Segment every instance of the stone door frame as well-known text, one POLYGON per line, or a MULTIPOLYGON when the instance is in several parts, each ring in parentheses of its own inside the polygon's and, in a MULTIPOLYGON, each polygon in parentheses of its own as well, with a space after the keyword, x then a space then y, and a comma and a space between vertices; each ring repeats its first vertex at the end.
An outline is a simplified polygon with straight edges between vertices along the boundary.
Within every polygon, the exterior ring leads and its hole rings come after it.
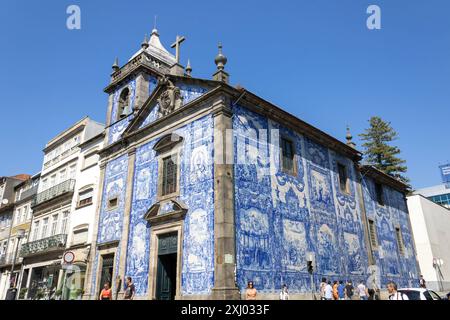
POLYGON ((167 223, 167 224, 151 227, 150 244, 150 256, 148 282, 149 299, 156 300, 156 295, 158 255, 159 236, 167 234, 177 234, 178 241, 177 246, 177 270, 175 299, 178 300, 181 298, 181 285, 182 267, 183 245, 183 237, 184 221, 176 221, 178 222, 167 223))

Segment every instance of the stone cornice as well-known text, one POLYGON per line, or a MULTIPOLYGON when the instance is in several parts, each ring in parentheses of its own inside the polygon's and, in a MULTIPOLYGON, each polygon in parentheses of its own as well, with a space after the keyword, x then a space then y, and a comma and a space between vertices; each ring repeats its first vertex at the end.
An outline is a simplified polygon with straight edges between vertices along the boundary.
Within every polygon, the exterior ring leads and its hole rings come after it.
POLYGON ((104 243, 97 243, 97 249, 99 250, 103 250, 111 248, 114 248, 118 246, 120 242, 119 240, 115 240, 104 243))
POLYGON ((44 154, 51 150, 59 144, 66 140, 67 138, 72 136, 78 133, 83 131, 87 124, 90 118, 86 117, 85 117, 69 128, 65 130, 61 133, 59 134, 48 142, 43 150, 44 154))
POLYGON ((111 82, 104 90, 104 92, 109 93, 114 92, 115 88, 119 86, 122 81, 133 75, 142 71, 146 71, 148 73, 153 73, 159 77, 169 72, 169 70, 167 67, 158 69, 151 65, 151 62, 145 60, 149 59, 153 59, 149 55, 145 53, 141 53, 135 58, 130 61, 126 64, 120 69, 112 74, 111 78, 111 82))

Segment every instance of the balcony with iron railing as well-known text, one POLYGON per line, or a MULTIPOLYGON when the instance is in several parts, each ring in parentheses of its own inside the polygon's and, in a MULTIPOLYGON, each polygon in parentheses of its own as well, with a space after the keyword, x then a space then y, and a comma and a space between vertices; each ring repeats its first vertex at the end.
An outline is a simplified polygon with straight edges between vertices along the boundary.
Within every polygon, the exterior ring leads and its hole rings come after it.
POLYGON ((68 235, 64 234, 57 235, 35 241, 29 242, 21 246, 20 255, 22 257, 27 257, 39 254, 49 253, 55 251, 64 250, 67 240, 67 236, 68 235))
POLYGON ((30 196, 35 196, 37 192, 38 186, 36 185, 20 193, 21 194, 17 197, 16 201, 21 201, 25 199, 32 197, 30 196))
POLYGON ((43 203, 63 195, 66 194, 73 193, 74 191, 75 184, 75 180, 66 180, 66 181, 59 184, 55 186, 45 190, 37 194, 33 202, 33 207, 37 206, 43 203))

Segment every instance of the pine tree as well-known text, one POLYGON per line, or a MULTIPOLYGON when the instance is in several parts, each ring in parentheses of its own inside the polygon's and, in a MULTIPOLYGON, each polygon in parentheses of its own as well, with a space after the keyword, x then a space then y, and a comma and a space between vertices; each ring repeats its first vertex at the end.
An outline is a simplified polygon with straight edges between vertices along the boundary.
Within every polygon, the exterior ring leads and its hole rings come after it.
POLYGON ((392 128, 390 123, 384 121, 379 117, 374 116, 369 120, 370 126, 364 133, 359 135, 361 140, 365 141, 362 145, 364 149, 364 158, 366 163, 375 167, 381 171, 407 184, 409 183, 409 179, 405 176, 403 174, 407 172, 406 161, 398 157, 400 150, 398 147, 390 145, 390 143, 398 138, 397 132, 392 128))

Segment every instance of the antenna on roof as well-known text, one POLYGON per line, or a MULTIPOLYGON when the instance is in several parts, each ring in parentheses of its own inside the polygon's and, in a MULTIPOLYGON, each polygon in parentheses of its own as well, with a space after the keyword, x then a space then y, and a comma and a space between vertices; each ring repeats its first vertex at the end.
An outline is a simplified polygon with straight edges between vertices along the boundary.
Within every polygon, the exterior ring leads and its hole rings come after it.
POLYGON ((154 29, 157 29, 157 15, 155 15, 154 18, 154 29))

